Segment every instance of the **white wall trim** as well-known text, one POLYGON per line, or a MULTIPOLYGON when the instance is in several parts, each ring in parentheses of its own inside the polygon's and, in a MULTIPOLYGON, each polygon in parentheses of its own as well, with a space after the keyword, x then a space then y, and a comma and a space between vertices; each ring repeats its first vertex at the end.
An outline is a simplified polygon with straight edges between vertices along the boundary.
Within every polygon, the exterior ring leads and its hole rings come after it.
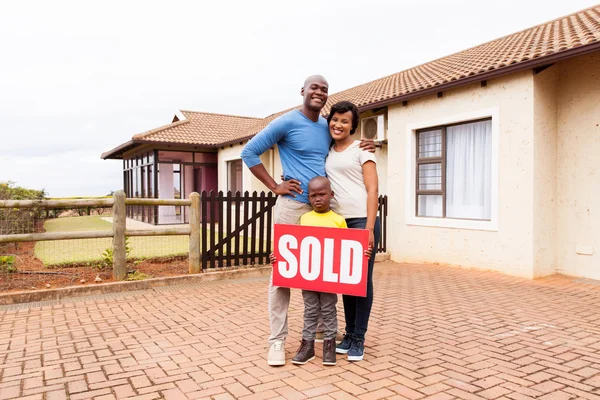
POLYGON ((406 213, 405 220, 407 225, 464 229, 491 231, 498 231, 498 203, 499 185, 498 174, 500 136, 499 123, 499 111, 497 107, 466 112, 429 120, 425 120, 407 124, 406 129, 406 186, 405 190, 406 196, 406 213), (416 131, 424 128, 470 121, 488 117, 492 118, 492 140, 491 217, 491 221, 482 221, 461 219, 417 217, 415 214, 416 166, 416 131))

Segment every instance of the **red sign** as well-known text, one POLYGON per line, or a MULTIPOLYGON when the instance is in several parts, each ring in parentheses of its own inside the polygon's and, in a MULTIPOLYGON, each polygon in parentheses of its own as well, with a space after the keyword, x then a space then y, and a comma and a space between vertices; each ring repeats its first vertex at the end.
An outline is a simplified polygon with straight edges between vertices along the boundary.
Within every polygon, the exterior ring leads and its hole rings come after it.
POLYGON ((273 285, 277 286, 366 297, 367 272, 368 260, 364 253, 368 248, 368 242, 369 234, 368 230, 318 227, 294 225, 274 224, 274 232, 275 254, 277 261, 273 268, 273 285))

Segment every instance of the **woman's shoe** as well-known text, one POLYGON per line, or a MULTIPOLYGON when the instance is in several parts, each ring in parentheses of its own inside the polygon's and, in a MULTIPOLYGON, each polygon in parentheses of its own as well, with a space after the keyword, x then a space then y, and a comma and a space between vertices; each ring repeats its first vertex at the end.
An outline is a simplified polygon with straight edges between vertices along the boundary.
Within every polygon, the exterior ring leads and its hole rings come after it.
POLYGON ((364 339, 357 338, 353 338, 351 346, 348 352, 347 351, 348 358, 347 356, 348 361, 362 361, 364 357, 364 339))
POLYGON ((352 341, 352 335, 347 333, 346 333, 343 338, 341 342, 341 343, 336 346, 336 353, 341 354, 347 354, 351 347, 352 341))

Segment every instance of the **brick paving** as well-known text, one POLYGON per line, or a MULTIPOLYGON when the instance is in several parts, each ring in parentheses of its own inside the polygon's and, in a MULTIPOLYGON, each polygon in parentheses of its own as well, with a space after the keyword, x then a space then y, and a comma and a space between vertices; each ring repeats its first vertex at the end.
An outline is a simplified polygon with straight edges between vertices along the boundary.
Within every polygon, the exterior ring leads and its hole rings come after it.
POLYGON ((532 281, 492 273, 432 265, 400 265, 388 262, 375 265, 375 301, 367 340, 365 361, 350 364, 340 355, 337 367, 322 367, 320 357, 303 367, 289 364, 300 339, 302 308, 300 291, 294 291, 290 311, 290 335, 287 346, 288 365, 274 369, 266 365, 268 327, 265 277, 184 285, 133 292, 0 307, 0 400, 7 399, 264 399, 455 399, 600 399, 600 283, 558 276, 532 281))

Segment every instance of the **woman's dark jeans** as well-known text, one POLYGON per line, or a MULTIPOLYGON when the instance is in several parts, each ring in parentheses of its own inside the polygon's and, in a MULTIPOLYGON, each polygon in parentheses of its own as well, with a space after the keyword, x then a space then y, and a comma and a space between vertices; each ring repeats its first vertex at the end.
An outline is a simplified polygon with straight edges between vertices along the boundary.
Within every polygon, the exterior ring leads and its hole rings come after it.
MULTIPOLYGON (((347 295, 343 295, 343 302, 346 324, 345 330, 347 334, 351 334, 354 338, 364 339, 366 333, 372 305, 373 301, 373 282, 372 277, 374 264, 381 233, 380 219, 377 216, 374 229, 374 246, 371 257, 368 262, 367 287, 367 297, 360 297, 347 295)), ((348 218, 346 221, 348 228, 359 229, 365 229, 367 218, 348 218)))

